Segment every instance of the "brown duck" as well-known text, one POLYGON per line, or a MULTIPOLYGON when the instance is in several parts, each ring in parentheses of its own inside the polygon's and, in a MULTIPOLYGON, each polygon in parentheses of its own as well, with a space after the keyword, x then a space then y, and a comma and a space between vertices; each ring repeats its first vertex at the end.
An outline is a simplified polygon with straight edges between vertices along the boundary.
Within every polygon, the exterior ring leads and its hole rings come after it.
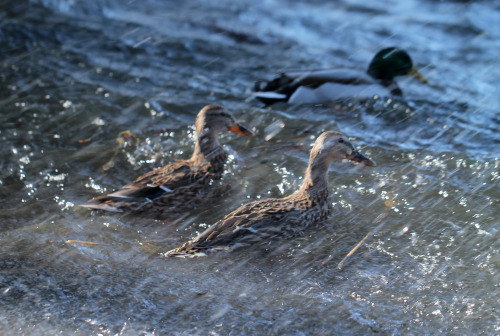
POLYGON ((290 196, 280 199, 273 198, 255 201, 244 205, 227 215, 195 238, 176 249, 167 252, 166 256, 190 257, 197 256, 202 256, 214 250, 228 250, 243 246, 249 246, 261 241, 270 240, 280 236, 292 236, 298 234, 311 225, 327 217, 331 209, 331 203, 329 199, 328 170, 332 161, 346 159, 363 163, 369 166, 375 166, 374 162, 357 151, 349 141, 346 136, 339 132, 327 131, 318 137, 311 151, 309 163, 301 188, 290 196))
POLYGON ((198 113, 195 123, 197 137, 193 154, 190 159, 175 162, 154 170, 141 176, 131 183, 110 194, 97 197, 90 200, 83 206, 88 208, 119 212, 138 213, 152 217, 160 217, 170 215, 184 209, 193 207, 206 199, 213 187, 213 181, 221 178, 228 155, 218 141, 218 134, 224 131, 229 131, 250 137, 253 133, 237 122, 233 116, 221 106, 215 105, 207 105, 198 113))

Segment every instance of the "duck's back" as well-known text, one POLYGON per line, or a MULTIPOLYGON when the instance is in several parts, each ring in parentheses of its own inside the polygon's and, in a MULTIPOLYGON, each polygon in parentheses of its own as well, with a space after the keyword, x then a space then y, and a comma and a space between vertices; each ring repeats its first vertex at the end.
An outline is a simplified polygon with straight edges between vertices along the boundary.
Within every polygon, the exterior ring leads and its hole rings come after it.
POLYGON ((159 217, 171 215, 196 206, 202 201, 212 197, 211 193, 216 195, 222 192, 212 184, 221 178, 227 158, 227 154, 222 148, 209 160, 202 160, 198 162, 191 160, 178 161, 152 171, 141 176, 131 183, 110 194, 97 197, 90 200, 86 207, 118 212, 125 212, 146 214, 152 217, 159 217))
POLYGON ((252 202, 244 205, 226 216, 218 222, 210 227, 194 239, 188 242, 171 254, 191 254, 202 253, 207 250, 214 249, 227 249, 245 246, 253 245, 262 241, 268 241, 278 237, 285 237, 297 235, 307 228, 328 215, 331 209, 327 191, 322 197, 312 198, 305 194, 298 192, 284 199, 268 199, 252 202))
POLYGON ((339 68, 337 69, 332 69, 308 71, 296 72, 290 72, 285 75, 304 86, 315 87, 328 82, 332 82, 342 84, 356 85, 371 84, 377 83, 374 79, 364 72, 356 70, 339 68))
POLYGON ((321 70, 301 72, 292 72, 284 73, 264 85, 256 84, 256 92, 255 97, 267 104, 271 104, 279 101, 283 101, 293 104, 311 104, 326 103, 352 97, 365 98, 376 96, 387 96, 391 95, 391 91, 364 72, 350 69, 332 69, 328 70, 321 70))

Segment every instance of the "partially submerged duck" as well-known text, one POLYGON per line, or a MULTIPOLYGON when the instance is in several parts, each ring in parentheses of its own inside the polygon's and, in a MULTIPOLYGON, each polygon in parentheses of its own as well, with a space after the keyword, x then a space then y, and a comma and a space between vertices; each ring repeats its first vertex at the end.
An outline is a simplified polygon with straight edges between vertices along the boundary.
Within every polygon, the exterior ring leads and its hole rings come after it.
POLYGON ((215 105, 207 105, 198 113, 195 123, 197 137, 193 154, 190 159, 175 162, 154 170, 141 176, 131 183, 110 194, 92 198, 84 207, 115 212, 122 212, 139 213, 153 217, 167 216, 180 210, 192 207, 202 201, 207 201, 206 196, 213 187, 213 182, 221 178, 228 157, 227 153, 218 141, 218 134, 224 131, 229 131, 250 137, 253 133, 235 120, 233 116, 221 106, 215 105))
POLYGON ((346 136, 339 132, 328 131, 320 135, 315 142, 310 154, 310 158, 301 189, 289 196, 281 199, 273 198, 255 201, 244 205, 227 215, 195 238, 176 249, 167 252, 165 256, 176 257, 187 257, 202 256, 215 250, 228 250, 244 246, 250 246, 261 241, 268 241, 276 237, 291 236, 301 233, 306 228, 327 217, 331 210, 331 203, 329 199, 328 170, 332 161, 346 159, 363 163, 368 166, 375 166, 374 162, 357 151, 349 141, 346 136))
POLYGON ((391 47, 379 51, 372 60, 366 72, 347 69, 338 69, 298 72, 281 73, 278 77, 266 82, 260 81, 255 83, 254 96, 267 105, 279 102, 285 102, 291 104, 318 104, 331 102, 351 97, 366 98, 377 96, 402 96, 402 91, 394 79, 398 76, 411 75, 427 84, 427 80, 416 70, 410 57, 406 51, 395 47, 391 47))

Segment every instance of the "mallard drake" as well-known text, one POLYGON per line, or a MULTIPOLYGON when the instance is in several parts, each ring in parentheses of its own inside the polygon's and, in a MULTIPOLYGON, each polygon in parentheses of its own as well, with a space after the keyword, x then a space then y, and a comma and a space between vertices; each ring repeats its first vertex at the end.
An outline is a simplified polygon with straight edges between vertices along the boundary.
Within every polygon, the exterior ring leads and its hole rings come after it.
POLYGON ((394 80, 396 76, 412 75, 426 84, 428 81, 416 70, 408 53, 400 48, 391 47, 379 51, 372 60, 366 73, 359 71, 347 69, 338 69, 298 72, 281 73, 278 77, 266 82, 262 81, 256 82, 254 89, 256 98, 268 105, 279 102, 286 102, 290 104, 321 104, 351 97, 366 98, 377 96, 402 96, 402 91, 394 80))
POLYGON ((331 203, 329 199, 328 170, 332 161, 346 159, 363 163, 369 166, 374 166, 375 162, 358 152, 343 133, 331 131, 319 135, 310 153, 310 159, 301 188, 290 196, 280 199, 272 198, 255 201, 244 205, 224 217, 195 238, 176 249, 167 252, 165 256, 191 257, 204 255, 215 250, 227 250, 243 246, 249 246, 261 241, 270 240, 279 236, 292 236, 301 232, 310 226, 323 219, 330 213, 331 203))
POLYGON ((233 116, 221 106, 215 105, 207 105, 198 113, 195 123, 196 132, 197 136, 194 151, 190 159, 175 162, 149 172, 139 177, 131 183, 110 194, 97 197, 90 200, 83 207, 118 212, 142 213, 154 217, 167 216, 182 209, 191 208, 206 198, 207 194, 213 187, 212 182, 221 178, 228 155, 218 140, 218 134, 224 131, 229 131, 250 137, 253 133, 235 120, 233 116))

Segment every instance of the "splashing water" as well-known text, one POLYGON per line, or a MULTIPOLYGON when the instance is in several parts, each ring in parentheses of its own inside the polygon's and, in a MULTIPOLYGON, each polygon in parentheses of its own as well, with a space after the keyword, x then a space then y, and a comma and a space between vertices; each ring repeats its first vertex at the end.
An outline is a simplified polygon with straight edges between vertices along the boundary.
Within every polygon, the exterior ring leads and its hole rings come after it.
POLYGON ((335 2, 220 1, 214 2, 114 1, 25 0, 0 4, 0 38, 3 48, 0 65, 0 157, 1 233, 0 256, 0 329, 4 334, 151 335, 174 334, 438 334, 498 334, 499 232, 499 71, 498 67, 500 7, 490 2, 413 1, 368 3, 355 0, 335 2), (334 208, 331 218, 294 239, 282 241, 273 251, 250 249, 193 260, 165 260, 160 254, 178 246, 238 206, 251 200, 288 195, 300 187, 312 142, 324 130, 342 130, 379 166, 366 170, 346 162, 333 164, 329 177, 334 208), (93 196, 112 191, 150 169, 191 156, 194 140, 193 121, 199 109, 209 103, 221 104, 259 133, 251 139, 225 134, 220 138, 232 155, 224 180, 233 187, 227 196, 169 222, 91 212, 77 207, 93 196), (404 92, 404 99, 377 97, 364 101, 351 99, 325 106, 263 106, 248 98, 255 80, 271 78, 277 71, 339 67, 365 70, 375 51, 394 44, 408 50, 420 71, 429 79, 429 86, 407 78, 397 79, 404 92))

